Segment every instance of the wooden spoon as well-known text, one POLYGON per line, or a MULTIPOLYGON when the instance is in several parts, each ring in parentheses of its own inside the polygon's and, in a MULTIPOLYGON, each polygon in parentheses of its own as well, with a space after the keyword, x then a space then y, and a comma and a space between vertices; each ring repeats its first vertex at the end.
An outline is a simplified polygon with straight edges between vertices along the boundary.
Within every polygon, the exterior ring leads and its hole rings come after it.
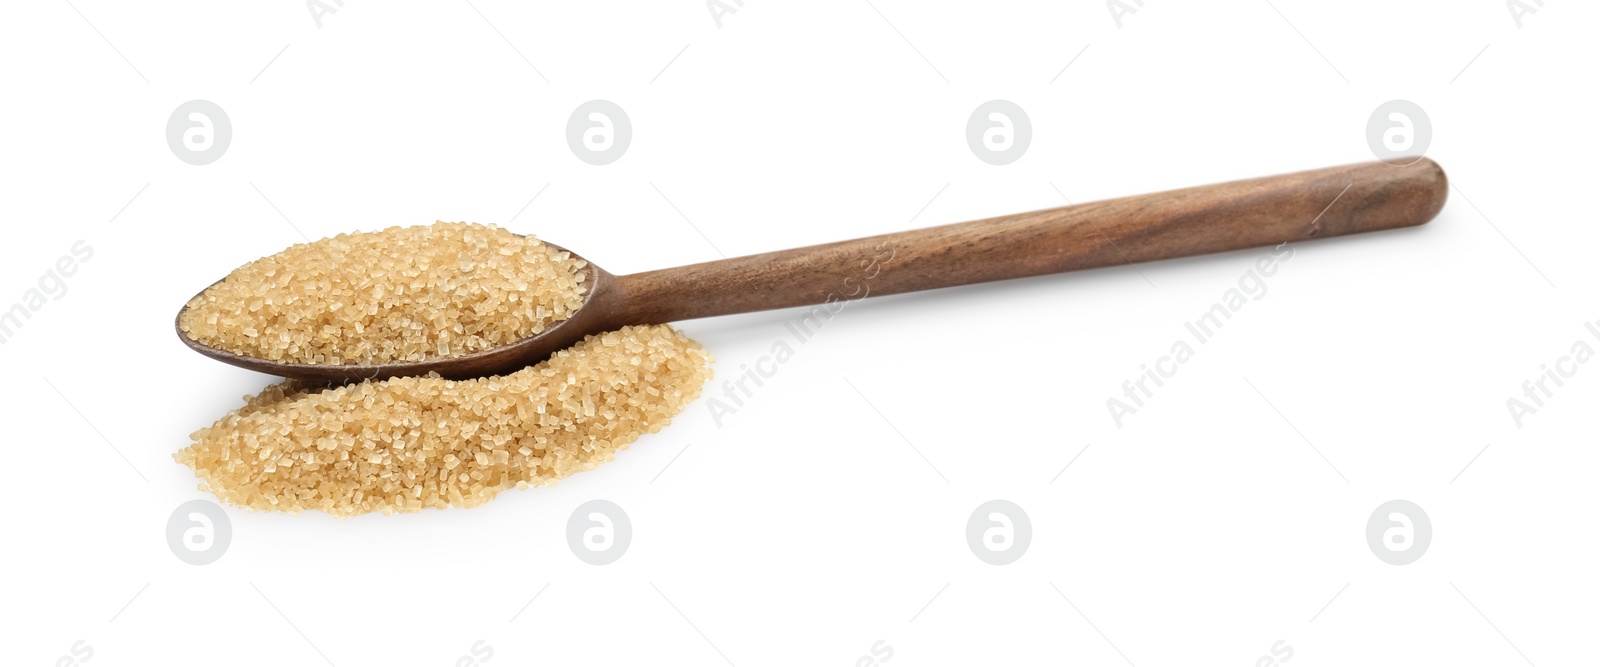
POLYGON ((187 345, 202 354, 239 367, 285 377, 334 382, 436 373, 455 380, 507 373, 533 364, 589 335, 622 327, 808 305, 1202 254, 1419 225, 1429 221, 1442 209, 1448 190, 1445 172, 1429 158, 1404 166, 1372 162, 1088 203, 621 276, 612 275, 589 261, 584 304, 573 316, 519 342, 463 356, 418 362, 339 365, 283 363, 252 358, 209 347, 177 332, 187 345))

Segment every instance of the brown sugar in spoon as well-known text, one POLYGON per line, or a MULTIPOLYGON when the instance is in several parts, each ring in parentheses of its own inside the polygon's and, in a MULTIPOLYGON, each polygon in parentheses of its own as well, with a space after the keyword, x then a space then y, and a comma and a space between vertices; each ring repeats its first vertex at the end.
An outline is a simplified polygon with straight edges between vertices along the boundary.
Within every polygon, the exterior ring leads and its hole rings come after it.
POLYGON ((238 355, 193 341, 180 328, 179 337, 192 349, 225 363, 269 374, 313 381, 336 382, 434 373, 456 380, 507 373, 534 364, 590 335, 623 327, 807 305, 1226 251, 1426 224, 1443 208, 1448 188, 1444 171, 1427 157, 1403 166, 1373 162, 1195 187, 1017 214, 621 276, 612 275, 590 261, 583 269, 588 290, 581 308, 569 318, 518 342, 462 356, 415 362, 339 365, 284 363, 238 355))

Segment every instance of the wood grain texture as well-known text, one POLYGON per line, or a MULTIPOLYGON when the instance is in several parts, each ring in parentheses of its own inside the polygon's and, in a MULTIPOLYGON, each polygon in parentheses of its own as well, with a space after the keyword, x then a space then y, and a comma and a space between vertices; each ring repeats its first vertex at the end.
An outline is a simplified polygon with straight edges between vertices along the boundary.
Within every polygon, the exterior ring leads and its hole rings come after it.
POLYGON ((1407 167, 1378 162, 1343 166, 1063 207, 622 276, 617 289, 625 294, 623 319, 633 323, 654 323, 821 303, 855 289, 862 282, 876 296, 1087 269, 1419 225, 1431 220, 1443 206, 1448 188, 1443 170, 1426 157, 1407 167))
POLYGON ((436 373, 458 379, 512 372, 537 362, 589 335, 623 327, 824 303, 1272 245, 1425 224, 1441 211, 1449 189, 1445 174, 1432 160, 1423 158, 1408 166, 1364 163, 1069 206, 615 277, 589 262, 585 303, 575 315, 535 336, 501 347, 459 357, 420 362, 343 366, 276 363, 245 357, 205 346, 178 332, 185 344, 206 356, 256 371, 323 382, 334 382, 436 373))

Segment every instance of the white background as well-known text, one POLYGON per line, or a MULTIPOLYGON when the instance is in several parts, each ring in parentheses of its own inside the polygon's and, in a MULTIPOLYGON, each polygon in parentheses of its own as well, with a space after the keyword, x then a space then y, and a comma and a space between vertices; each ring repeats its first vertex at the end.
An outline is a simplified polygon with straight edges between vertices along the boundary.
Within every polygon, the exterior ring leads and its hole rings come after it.
MULTIPOLYGON (((1597 609, 1594 418, 1600 368, 1586 365, 1518 428, 1505 403, 1587 334, 1583 322, 1597 320, 1592 154, 1596 151, 1594 4, 1553 0, 1517 24, 1503 2, 1148 1, 1119 28, 1103 2, 747 1, 718 26, 703 3, 391 3, 351 0, 317 25, 301 3, 13 2, 0 26, 6 240, 0 247, 0 308, 9 308, 81 239, 95 254, 1 349, 6 436, 5 662, 47 666, 84 641, 92 664, 452 664, 481 639, 495 651, 489 664, 853 664, 882 639, 897 664, 1254 664, 1282 639, 1294 664, 1564 664, 1591 657, 1597 609), (1441 216, 1423 228, 1309 243, 1121 429, 1104 404, 1250 268, 1260 250, 853 303, 720 427, 701 398, 670 426, 595 471, 471 509, 342 519, 230 511, 234 541, 217 563, 192 567, 168 551, 165 522, 180 502, 208 497, 170 454, 272 379, 218 364, 182 348, 170 322, 187 297, 241 263, 310 237, 441 219, 502 224, 573 248, 618 274, 1064 204, 1190 185, 1368 160, 1367 116, 1391 98, 1424 107, 1453 190, 1441 216), (568 114, 587 99, 611 99, 629 113, 635 137, 621 160, 601 168, 578 161, 564 141, 568 114), (594 497, 618 502, 633 519, 633 547, 612 566, 582 564, 565 544, 567 515, 594 497), (1020 104, 1035 128, 1028 153, 1007 167, 981 163, 965 145, 967 115, 991 98, 1020 104), (1032 520, 1032 547, 1011 566, 981 563, 965 542, 968 514, 993 497, 1017 502, 1032 520), (181 163, 164 140, 168 114, 191 98, 218 103, 233 123, 232 147, 210 166, 181 163), (1401 567, 1380 562, 1365 542, 1368 514, 1396 497, 1425 509, 1435 535, 1422 559, 1401 567)), ((683 323, 719 358, 711 394, 787 336, 788 311, 683 323)))

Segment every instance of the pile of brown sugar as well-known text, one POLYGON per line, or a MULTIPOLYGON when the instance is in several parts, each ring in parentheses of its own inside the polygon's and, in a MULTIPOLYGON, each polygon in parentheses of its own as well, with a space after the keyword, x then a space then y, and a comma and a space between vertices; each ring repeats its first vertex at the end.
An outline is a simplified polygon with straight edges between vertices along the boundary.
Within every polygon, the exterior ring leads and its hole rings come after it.
POLYGON ((711 357, 700 345, 667 325, 630 327, 590 337, 536 365, 507 375, 460 381, 429 377, 406 377, 318 390, 287 381, 246 399, 246 405, 191 436, 193 443, 173 456, 194 470, 206 489, 227 502, 244 508, 296 512, 313 508, 339 517, 375 511, 386 513, 481 505, 508 488, 546 485, 609 460, 645 433, 658 431, 695 398, 711 375, 711 357))

